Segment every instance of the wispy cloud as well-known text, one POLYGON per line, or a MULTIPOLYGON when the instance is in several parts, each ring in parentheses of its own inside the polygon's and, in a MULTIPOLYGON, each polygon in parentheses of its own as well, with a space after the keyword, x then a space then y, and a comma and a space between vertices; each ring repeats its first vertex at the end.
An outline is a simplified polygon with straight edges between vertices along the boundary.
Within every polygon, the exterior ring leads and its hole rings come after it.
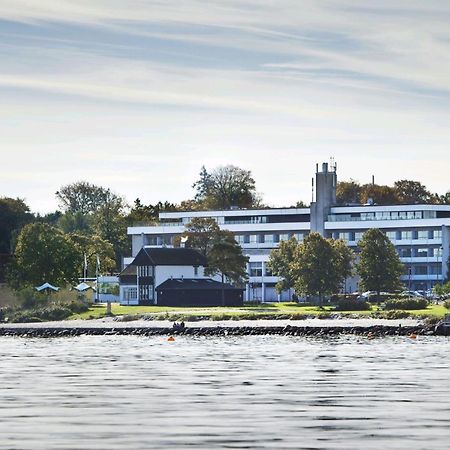
POLYGON ((134 177, 143 182, 150 201, 163 195, 175 201, 184 198, 200 164, 236 163, 252 169, 269 203, 295 203, 296 198, 309 198, 308 181, 315 161, 333 155, 341 161, 341 173, 346 177, 345 164, 380 170, 388 182, 398 177, 398 154, 413 162, 402 167, 413 177, 422 174, 418 168, 429 167, 422 177, 438 190, 447 190, 442 160, 447 161, 450 81, 450 3, 438 0, 361 1, 343 0, 222 0, 163 0, 3 0, 0 5, 0 90, 3 102, 0 106, 0 150, 11 175, 8 181, 0 182, 0 191, 13 188, 43 209, 52 207, 35 199, 20 175, 14 176, 15 167, 31 175, 35 167, 45 171, 52 163, 56 171, 52 183, 65 182, 71 167, 81 161, 92 162, 84 173, 100 182, 115 179, 120 189, 131 198, 140 195, 134 177), (176 182, 159 193, 158 188, 172 170, 183 174, 185 185, 176 182), (269 162, 275 159, 284 165, 282 178, 269 162), (26 168, 29 153, 38 156, 32 169, 26 168), (423 151, 427 153, 427 163, 423 163, 423 151), (389 167, 379 161, 393 161, 389 167), (104 167, 103 179, 97 167, 104 167), (146 174, 154 167, 151 178, 146 174))

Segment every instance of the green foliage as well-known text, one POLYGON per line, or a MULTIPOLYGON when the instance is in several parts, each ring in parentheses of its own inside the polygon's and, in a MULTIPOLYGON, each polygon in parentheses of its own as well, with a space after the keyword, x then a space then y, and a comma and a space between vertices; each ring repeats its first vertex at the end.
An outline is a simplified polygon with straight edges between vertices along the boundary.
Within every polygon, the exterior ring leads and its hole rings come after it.
POLYGON ((344 281, 351 273, 351 266, 353 257, 351 251, 340 241, 335 241, 323 238, 319 233, 311 233, 304 239, 303 243, 298 244, 294 252, 293 260, 290 266, 291 274, 296 292, 302 292, 308 295, 318 295, 321 300, 323 295, 338 292, 344 281))
POLYGON ((280 242, 278 248, 276 248, 271 251, 268 263, 268 267, 275 276, 281 277, 275 286, 278 293, 293 288, 295 282, 294 275, 292 272, 292 263, 294 259, 294 254, 299 242, 293 236, 289 240, 280 242))
POLYGON ((218 273, 224 275, 231 283, 239 285, 243 283, 247 278, 246 265, 248 261, 248 257, 244 256, 241 248, 236 242, 232 233, 227 231, 221 231, 215 234, 211 247, 207 253, 208 265, 205 270, 205 275, 214 275, 218 273))
POLYGON ((338 182, 336 194, 338 204, 365 203, 371 198, 375 204, 381 205, 392 204, 450 204, 450 191, 443 195, 437 194, 431 194, 426 187, 418 181, 408 180, 400 180, 395 182, 393 186, 370 184, 360 185, 356 180, 352 180, 338 182))
POLYGON ((432 198, 431 194, 426 188, 426 187, 419 182, 410 180, 401 180, 395 182, 394 187, 400 204, 406 204, 430 203, 432 198))
POLYGON ((79 233, 73 233, 69 235, 70 240, 74 243, 79 253, 79 258, 84 262, 84 255, 86 255, 88 266, 88 270, 87 275, 92 277, 96 275, 97 260, 97 256, 99 257, 100 265, 100 273, 110 272, 115 268, 116 264, 114 247, 110 242, 101 238, 100 236, 96 235, 87 236, 79 233))
POLYGON ((396 251, 394 246, 383 232, 378 229, 368 229, 364 234, 358 245, 361 250, 359 263, 357 265, 357 272, 361 279, 361 287, 365 290, 375 291, 379 293, 382 291, 393 291, 397 289, 401 286, 400 277, 403 272, 403 266, 396 251))
POLYGON ((84 215, 96 212, 107 204, 119 198, 113 194, 109 189, 83 181, 79 181, 62 187, 55 194, 64 212, 73 213, 80 213, 84 215))
POLYGON ((450 294, 450 281, 447 282, 443 284, 439 284, 439 283, 434 286, 433 289, 434 294, 435 294, 441 297, 449 296, 450 294))
POLYGON ((399 298, 387 300, 384 308, 387 310, 417 310, 426 309, 428 305, 428 301, 424 298, 416 298, 399 298))
POLYGON ((16 198, 16 199, 5 197, 0 197, 0 253, 12 253, 14 245, 14 239, 18 234, 23 226, 32 220, 32 215, 31 215, 28 207, 22 199, 16 198))
POLYGON ((194 248, 200 251, 206 257, 213 244, 218 238, 221 232, 220 228, 215 220, 211 218, 193 218, 186 226, 186 231, 183 236, 187 239, 186 245, 191 248, 194 248))
POLYGON ((371 306, 369 302, 358 300, 355 298, 347 296, 339 299, 336 305, 336 310, 343 311, 359 311, 370 310, 371 306))
POLYGON ((46 224, 36 223, 25 225, 19 236, 15 252, 15 258, 10 268, 8 280, 11 286, 15 287, 34 286, 47 282, 57 286, 64 285, 68 282, 75 281, 80 274, 81 261, 79 251, 71 240, 59 230, 46 224))
POLYGON ((155 224, 159 222, 159 215, 161 212, 178 211, 179 207, 173 203, 167 202, 159 202, 154 205, 143 205, 138 197, 135 201, 133 206, 126 218, 128 224, 131 226, 138 223, 155 224))
POLYGON ((448 299, 444 301, 443 305, 446 309, 450 309, 450 299, 448 299))
POLYGON ((231 165, 219 166, 209 173, 204 166, 202 167, 199 180, 195 182, 193 186, 196 190, 195 200, 200 203, 206 208, 211 209, 229 209, 233 207, 248 208, 259 206, 260 200, 256 192, 255 183, 250 171, 244 170, 238 167, 231 165))
POLYGON ((317 233, 310 233, 302 243, 298 243, 295 238, 280 243, 279 247, 271 251, 268 266, 274 275, 282 277, 276 286, 278 292, 294 287, 296 291, 311 295, 318 295, 321 299, 322 295, 338 292, 346 278, 351 275, 353 252, 340 240, 325 239, 317 233))

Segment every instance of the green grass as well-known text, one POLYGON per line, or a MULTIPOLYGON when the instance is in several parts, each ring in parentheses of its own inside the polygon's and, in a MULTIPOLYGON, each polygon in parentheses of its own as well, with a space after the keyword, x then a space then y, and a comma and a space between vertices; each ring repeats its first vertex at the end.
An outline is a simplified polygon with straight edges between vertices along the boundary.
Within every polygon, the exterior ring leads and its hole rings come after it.
MULTIPOLYGON (((333 307, 327 306, 320 308, 316 306, 304 306, 300 304, 288 302, 281 302, 254 306, 232 307, 175 307, 153 306, 123 306, 116 304, 112 304, 112 314, 118 316, 151 316, 156 319, 179 320, 195 320, 201 318, 208 318, 212 320, 228 320, 268 318, 269 319, 285 319, 292 318, 300 319, 307 316, 329 316, 330 314, 346 316, 350 315, 354 316, 367 317, 379 309, 374 305, 371 311, 335 311, 333 307)), ((412 316, 440 318, 450 312, 441 305, 431 305, 427 308, 422 310, 412 310, 407 312, 412 316)), ((106 313, 106 305, 93 305, 87 312, 80 314, 74 314, 70 319, 95 319, 104 317, 106 313)))

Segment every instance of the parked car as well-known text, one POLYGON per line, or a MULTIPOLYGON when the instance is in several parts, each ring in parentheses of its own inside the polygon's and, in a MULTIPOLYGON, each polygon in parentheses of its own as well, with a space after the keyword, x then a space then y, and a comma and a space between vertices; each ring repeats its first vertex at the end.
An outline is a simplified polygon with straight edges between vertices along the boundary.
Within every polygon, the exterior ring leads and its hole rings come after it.
POLYGON ((400 296, 405 297, 415 297, 424 298, 424 294, 423 296, 419 291, 410 291, 406 290, 401 292, 400 296))

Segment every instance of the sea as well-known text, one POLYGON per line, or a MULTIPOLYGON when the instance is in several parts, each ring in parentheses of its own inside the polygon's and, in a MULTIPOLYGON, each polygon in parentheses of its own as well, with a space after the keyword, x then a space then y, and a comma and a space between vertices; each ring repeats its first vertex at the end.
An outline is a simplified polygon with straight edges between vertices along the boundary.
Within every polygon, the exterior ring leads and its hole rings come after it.
POLYGON ((152 337, 108 335, 52 338, 0 337, 0 449, 332 449, 450 449, 450 340, 446 337, 387 337, 371 339, 362 336, 314 337, 267 336, 205 337, 176 336, 172 342, 165 336, 152 337))

